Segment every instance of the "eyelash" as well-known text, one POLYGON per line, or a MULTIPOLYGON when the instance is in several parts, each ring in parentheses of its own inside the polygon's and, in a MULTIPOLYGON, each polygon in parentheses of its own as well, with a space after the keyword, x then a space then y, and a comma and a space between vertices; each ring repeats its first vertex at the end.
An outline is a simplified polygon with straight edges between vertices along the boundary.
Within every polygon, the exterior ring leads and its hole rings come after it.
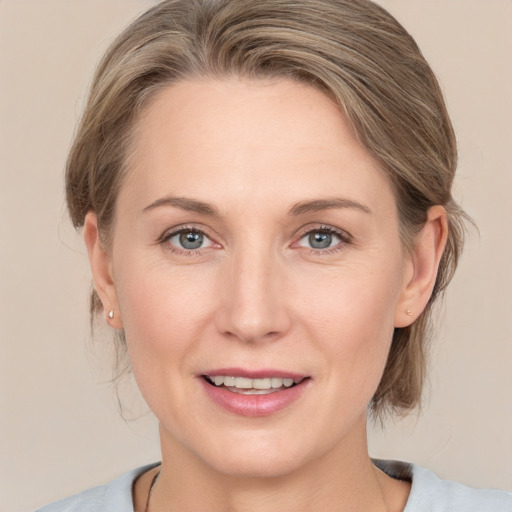
POLYGON ((203 236, 213 245, 218 245, 204 228, 199 228, 195 226, 187 225, 180 226, 164 233, 158 241, 159 244, 167 246, 165 248, 170 252, 182 256, 199 256, 206 249, 208 249, 212 246, 197 248, 199 249, 187 249, 178 247, 170 242, 173 237, 185 233, 196 233, 203 236))
MULTIPOLYGON (((216 243, 206 229, 190 225, 183 225, 166 232, 159 238, 158 243, 166 246, 166 250, 174 254, 186 256, 199 256, 206 250, 215 245, 220 246, 220 244, 216 243), (183 233, 196 233, 201 235, 210 241, 211 245, 207 247, 203 247, 196 249, 190 249, 180 248, 170 242, 171 238, 183 233)), ((313 227, 309 226, 299 232, 296 239, 291 245, 292 248, 305 237, 314 233, 324 233, 339 237, 340 242, 332 247, 321 249, 311 247, 299 246, 310 254, 320 256, 333 254, 343 250, 345 246, 351 243, 351 236, 347 233, 331 226, 325 225, 319 225, 313 227)))
POLYGON ((311 247, 310 248, 301 246, 308 251, 309 255, 318 256, 323 256, 333 254, 343 250, 352 241, 352 237, 346 232, 328 225, 319 225, 313 227, 309 226, 299 233, 297 241, 294 244, 298 243, 307 236, 316 233, 324 233, 337 236, 340 240, 340 242, 332 247, 330 247, 323 249, 319 249, 311 247))

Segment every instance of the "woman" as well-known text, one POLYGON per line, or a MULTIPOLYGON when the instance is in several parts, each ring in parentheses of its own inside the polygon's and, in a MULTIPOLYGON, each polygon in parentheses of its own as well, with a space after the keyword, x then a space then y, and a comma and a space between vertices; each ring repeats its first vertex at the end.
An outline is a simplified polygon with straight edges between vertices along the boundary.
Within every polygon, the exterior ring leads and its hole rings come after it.
POLYGON ((160 424, 162 463, 132 471, 115 482, 42 509, 143 511, 186 510, 320 510, 333 511, 512 510, 512 497, 505 492, 475 490, 438 480, 431 472, 406 464, 370 460, 366 441, 366 415, 413 409, 420 399, 425 364, 423 349, 431 308, 451 278, 461 252, 464 215, 450 194, 456 163, 455 139, 437 82, 412 39, 390 15, 369 1, 173 0, 156 5, 121 34, 101 63, 68 161, 67 180, 68 205, 74 225, 83 229, 94 279, 93 312, 103 315, 127 350, 137 384, 160 424))

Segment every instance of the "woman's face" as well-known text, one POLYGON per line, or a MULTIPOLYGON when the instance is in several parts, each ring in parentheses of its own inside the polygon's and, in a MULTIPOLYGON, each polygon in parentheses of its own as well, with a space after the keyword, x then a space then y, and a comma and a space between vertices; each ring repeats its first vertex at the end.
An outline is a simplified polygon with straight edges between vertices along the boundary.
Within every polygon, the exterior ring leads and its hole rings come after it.
POLYGON ((225 474, 280 475, 333 452, 347 456, 365 449, 365 411, 382 375, 395 326, 404 315, 404 291, 412 274, 412 264, 401 246, 396 204, 390 185, 374 159, 361 147, 338 109, 324 94, 309 86, 291 81, 204 80, 179 83, 160 92, 145 110, 137 124, 128 172, 117 201, 110 267, 114 284, 107 291, 109 305, 117 311, 112 325, 124 328, 133 370, 144 397, 160 422, 163 452, 193 459, 225 474))

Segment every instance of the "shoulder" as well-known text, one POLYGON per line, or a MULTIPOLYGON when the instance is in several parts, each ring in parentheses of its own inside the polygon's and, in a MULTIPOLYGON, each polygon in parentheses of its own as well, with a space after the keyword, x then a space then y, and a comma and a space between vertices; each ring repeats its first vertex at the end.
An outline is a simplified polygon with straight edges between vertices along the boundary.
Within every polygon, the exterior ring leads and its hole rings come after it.
POLYGON ((132 489, 133 483, 139 476, 157 465, 158 464, 152 464, 137 468, 125 474, 108 484, 92 488, 78 494, 43 507, 35 512, 96 512, 104 510, 111 512, 133 512, 132 489))
POLYGON ((413 466, 413 485, 411 493, 411 511, 418 509, 421 503, 429 502, 433 511, 452 512, 458 511, 465 512, 512 512, 512 493, 504 491, 481 489, 475 489, 459 483, 443 480, 430 471, 418 466, 413 466))
POLYGON ((395 461, 374 461, 376 465, 390 476, 400 479, 410 480, 412 483, 410 495, 404 512, 512 512, 512 492, 482 489, 475 489, 459 483, 443 480, 427 469, 411 464, 395 461))

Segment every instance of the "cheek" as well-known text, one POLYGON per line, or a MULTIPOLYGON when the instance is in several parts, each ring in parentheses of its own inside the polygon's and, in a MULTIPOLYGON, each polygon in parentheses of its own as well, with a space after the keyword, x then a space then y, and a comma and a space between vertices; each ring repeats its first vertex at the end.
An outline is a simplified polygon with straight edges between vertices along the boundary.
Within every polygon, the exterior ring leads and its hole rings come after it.
POLYGON ((359 386, 368 387, 367 391, 371 397, 379 381, 386 362, 394 330, 394 312, 400 292, 401 274, 399 265, 383 265, 382 269, 367 267, 327 274, 303 283, 307 293, 296 295, 298 303, 297 308, 304 312, 297 316, 302 319, 308 338, 316 341, 319 350, 330 359, 331 379, 343 380, 345 389, 359 386))
MULTIPOLYGON (((340 333, 357 331, 364 332, 380 331, 383 327, 388 331, 393 329, 394 323, 394 313, 401 286, 401 274, 399 265, 374 265, 360 265, 330 270, 325 272, 312 274, 303 273, 300 283, 296 285, 293 296, 297 302, 297 309, 304 311, 303 316, 315 324, 315 329, 338 329, 340 333)), ((358 336, 354 336, 352 341, 357 342, 358 336)))
POLYGON ((209 319, 213 294, 211 280, 207 275, 199 275, 191 269, 176 269, 167 264, 139 265, 127 261, 118 267, 120 278, 116 287, 131 367, 138 386, 151 410, 163 421, 170 413, 170 417, 180 417, 180 410, 188 411, 186 401, 188 396, 185 384, 190 381, 201 340, 211 323, 209 319))
POLYGON ((172 356, 193 348, 206 324, 212 309, 212 300, 214 296, 212 276, 205 272, 200 272, 192 266, 185 268, 177 268, 165 263, 158 263, 153 265, 143 264, 128 260, 119 265, 116 287, 127 342, 133 365, 137 365, 142 358, 160 358, 168 354, 172 356))

